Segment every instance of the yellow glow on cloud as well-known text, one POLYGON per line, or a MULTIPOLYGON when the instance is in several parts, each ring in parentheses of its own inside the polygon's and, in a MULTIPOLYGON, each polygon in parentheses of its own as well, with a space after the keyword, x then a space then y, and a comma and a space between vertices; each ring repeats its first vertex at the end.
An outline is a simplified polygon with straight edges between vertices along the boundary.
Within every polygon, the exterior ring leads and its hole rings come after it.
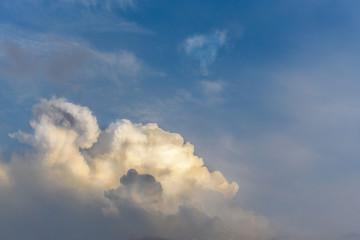
POLYGON ((163 204, 175 209, 186 201, 190 201, 194 194, 198 194, 204 191, 213 191, 221 193, 227 198, 233 197, 238 191, 237 183, 229 183, 219 171, 211 172, 204 166, 203 160, 194 154, 194 145, 185 142, 181 135, 163 130, 156 124, 134 124, 128 120, 122 120, 111 124, 108 128, 101 132, 98 127, 96 120, 88 108, 80 106, 67 102, 63 99, 54 99, 44 100, 34 108, 35 118, 30 122, 34 131, 34 135, 25 134, 21 132, 11 135, 30 142, 38 151, 40 163, 51 171, 55 171, 60 178, 72 178, 72 181, 88 182, 90 187, 98 188, 102 191, 119 186, 119 179, 131 169, 135 169, 141 174, 149 174, 162 184, 163 192, 163 204))
MULTIPOLYGON (((230 224, 234 224, 231 231, 237 232, 240 225, 250 229, 247 234, 253 231, 268 232, 267 220, 252 213, 239 209, 236 215, 228 205, 223 205, 237 193, 239 186, 234 182, 229 183, 220 171, 210 172, 204 164, 204 160, 194 154, 194 146, 184 140, 180 134, 168 132, 162 129, 156 124, 135 124, 128 120, 121 120, 111 124, 104 130, 100 132, 96 119, 88 108, 70 103, 63 99, 54 99, 44 100, 34 108, 34 118, 30 123, 35 133, 31 134, 20 132, 9 135, 33 146, 35 150, 33 156, 25 156, 32 159, 28 164, 35 165, 35 169, 39 169, 44 176, 45 184, 54 185, 71 190, 82 199, 95 199, 104 204, 101 209, 106 216, 120 216, 122 209, 117 204, 128 201, 150 213, 155 211, 165 216, 178 213, 183 205, 194 206, 212 217, 217 215, 230 224), (128 174, 129 169, 134 169, 142 182, 135 182, 135 187, 125 185, 119 180, 128 174), (113 196, 108 197, 103 195, 110 191, 115 191, 113 196), (257 224, 249 224, 249 218, 254 218, 257 224), (150 176, 153 180, 148 182, 150 176), (222 209, 217 208, 221 205, 222 209)), ((0 182, 8 182, 9 177, 5 168, 0 165, 0 182)), ((254 237, 246 239, 266 239, 254 237)))
POLYGON ((8 174, 7 173, 7 168, 3 165, 0 163, 0 184, 8 184, 10 183, 8 174))
POLYGON ((97 149, 97 144, 101 145, 101 141, 109 141, 113 143, 110 150, 92 159, 97 167, 95 176, 100 176, 104 181, 104 176, 101 170, 104 165, 103 161, 113 163, 113 165, 117 165, 121 172, 114 172, 109 174, 109 182, 115 180, 118 184, 118 179, 130 169, 134 168, 140 173, 147 173, 153 175, 156 179, 160 181, 164 189, 164 199, 168 196, 173 198, 177 195, 182 196, 184 192, 195 191, 203 189, 217 191, 230 198, 236 194, 238 187, 236 183, 228 183, 220 172, 211 172, 205 167, 202 159, 194 155, 194 146, 189 143, 185 143, 182 137, 178 134, 165 131, 161 129, 155 124, 149 124, 145 125, 137 124, 133 124, 127 120, 123 120, 111 125, 99 138, 99 143, 95 144, 94 148, 97 149), (114 179, 113 175, 118 175, 114 179))

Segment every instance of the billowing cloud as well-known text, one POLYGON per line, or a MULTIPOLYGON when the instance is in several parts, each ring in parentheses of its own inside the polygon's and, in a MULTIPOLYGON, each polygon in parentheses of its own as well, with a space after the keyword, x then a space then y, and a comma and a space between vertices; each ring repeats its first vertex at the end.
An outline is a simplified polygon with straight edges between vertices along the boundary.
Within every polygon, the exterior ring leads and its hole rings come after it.
POLYGON ((52 99, 49 101, 44 100, 38 105, 34 107, 34 119, 29 123, 34 130, 34 135, 32 135, 21 132, 10 134, 11 137, 17 138, 21 141, 32 145, 38 150, 43 164, 60 170, 61 172, 68 171, 73 175, 80 176, 87 179, 90 169, 79 150, 80 149, 90 148, 97 139, 100 132, 97 124, 96 119, 86 107, 81 107, 64 101, 64 99, 52 99))
MULTIPOLYGON (((238 185, 227 181, 220 171, 209 171, 202 159, 194 154, 194 146, 184 140, 179 134, 165 131, 155 124, 135 124, 128 120, 118 120, 102 131, 98 127, 96 119, 88 108, 70 103, 62 98, 54 98, 43 101, 34 107, 34 117, 30 122, 34 133, 24 133, 20 131, 10 135, 34 147, 23 155, 14 155, 2 177, 11 183, 10 188, 0 187, 0 207, 7 210, 0 211, 0 237, 15 239, 24 238, 15 229, 24 226, 29 219, 34 219, 27 227, 41 224, 61 233, 66 228, 64 239, 75 239, 83 238, 92 239, 221 239, 249 239, 258 240, 271 238, 271 232, 264 217, 237 207, 231 200, 238 191, 238 185), (50 219, 57 223, 53 225, 47 220, 49 211, 54 212, 50 219), (10 216, 21 216, 16 219, 10 216), (70 231, 68 225, 73 225, 70 231)), ((43 238, 48 234, 47 230, 34 230, 30 239, 43 238)))
POLYGON ((213 63, 217 57, 218 49, 223 46, 226 42, 226 38, 227 32, 226 30, 217 30, 213 33, 208 35, 195 35, 188 37, 185 41, 183 46, 186 54, 191 57, 199 61, 201 66, 203 69, 205 76, 207 73, 207 66, 213 63))

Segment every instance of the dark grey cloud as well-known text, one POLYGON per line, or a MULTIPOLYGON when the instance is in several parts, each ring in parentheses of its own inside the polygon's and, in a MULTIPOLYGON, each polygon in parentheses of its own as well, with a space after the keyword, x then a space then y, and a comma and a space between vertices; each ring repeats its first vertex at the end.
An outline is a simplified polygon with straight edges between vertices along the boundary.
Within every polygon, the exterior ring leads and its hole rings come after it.
POLYGON ((360 240, 360 233, 348 233, 350 234, 346 234, 343 239, 350 240, 360 240))
MULTIPOLYGON (((216 217, 211 217, 201 210, 195 207, 188 205, 184 205, 180 206, 177 213, 166 215, 160 212, 151 207, 155 204, 161 201, 162 188, 160 183, 150 174, 140 174, 134 169, 130 169, 127 174, 121 177, 120 181, 122 186, 105 192, 105 196, 118 208, 119 218, 127 218, 128 222, 136 225, 140 225, 155 236, 161 236, 167 239, 174 239, 178 240, 185 239, 236 239, 236 233, 232 233, 225 223, 216 217), (151 206, 150 209, 146 206, 151 206), (136 219, 132 217, 137 216, 136 219)), ((154 238, 147 237, 139 239, 165 239, 163 238, 154 238)))
POLYGON ((43 43, 43 48, 38 49, 34 49, 40 43, 36 43, 35 46, 27 45, 22 45, 21 43, 11 42, 0 42, 3 51, 0 56, 2 64, 1 63, 0 72, 5 78, 21 82, 38 82, 41 80, 49 80, 53 82, 62 84, 69 82, 79 77, 82 70, 86 69, 86 64, 90 59, 91 55, 88 50, 80 46, 69 46, 56 50, 56 45, 52 48, 48 48, 47 44, 43 43))
POLYGON ((105 192, 105 196, 113 201, 123 200, 121 199, 128 198, 132 202, 136 202, 139 204, 151 205, 159 203, 162 201, 162 192, 163 190, 161 184, 155 180, 153 176, 149 174, 140 174, 134 169, 130 169, 127 174, 120 178, 120 183, 123 185, 118 188, 110 190, 105 192))
POLYGON ((45 75, 49 78, 57 82, 61 82, 67 79, 73 75, 78 75, 82 69, 83 69, 90 59, 91 55, 90 51, 80 46, 73 46, 68 49, 68 51, 56 50, 51 51, 52 56, 49 60, 45 75))
POLYGON ((19 81, 30 76, 34 77, 36 71, 38 58, 37 60, 31 51, 22 48, 18 45, 14 43, 5 41, 1 45, 2 51, 4 56, 1 60, 0 68, 0 72, 19 81))
POLYGON ((171 240, 169 239, 157 237, 145 236, 146 237, 135 238, 131 238, 127 240, 171 240))

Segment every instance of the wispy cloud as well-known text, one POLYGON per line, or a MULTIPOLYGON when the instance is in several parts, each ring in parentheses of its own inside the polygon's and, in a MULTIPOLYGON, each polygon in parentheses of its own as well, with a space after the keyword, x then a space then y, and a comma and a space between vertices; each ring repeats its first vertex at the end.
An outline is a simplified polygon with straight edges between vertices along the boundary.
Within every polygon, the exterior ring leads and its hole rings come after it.
POLYGON ((99 7, 105 8, 109 10, 113 7, 116 7, 124 9, 131 8, 135 8, 136 6, 136 0, 101 0, 103 1, 97 0, 58 0, 53 2, 56 3, 63 4, 82 5, 90 8, 99 7))
POLYGON ((85 7, 95 9, 93 8, 98 8, 110 10, 114 7, 125 9, 130 8, 136 8, 136 0, 54 0, 50 2, 43 0, 5 0, 4 2, 4 6, 12 6, 10 5, 15 4, 20 7, 25 5, 29 6, 31 5, 36 7, 37 6, 44 6, 45 3, 49 4, 46 6, 54 7, 67 8, 73 6, 83 6, 85 7))
POLYGON ((153 34, 153 31, 127 19, 123 13, 128 11, 137 9, 137 5, 135 0, 106 0, 102 1, 94 0, 60 0, 50 1, 38 0, 30 1, 26 0, 24 1, 16 0, 12 1, 6 0, 2 3, 0 10, 0 14, 10 15, 18 23, 25 23, 38 29, 45 29, 49 32, 81 33, 84 32, 123 32, 139 34, 153 34), (47 19, 46 23, 42 19, 47 19), (58 15, 60 11, 62 14, 58 15))
POLYGON ((222 94, 222 93, 224 90, 225 86, 225 82, 223 81, 212 81, 204 80, 200 82, 201 87, 203 92, 203 96, 204 102, 208 105, 212 106, 217 105, 223 102, 224 100, 222 94))
POLYGON ((183 46, 185 52, 188 56, 193 58, 199 61, 203 71, 206 76, 207 72, 207 66, 215 62, 218 52, 219 48, 223 46, 226 42, 227 30, 216 30, 214 33, 206 35, 199 35, 197 34, 189 37, 184 41, 183 46))
POLYGON ((6 26, 0 26, 0 42, 2 49, 0 52, 0 60, 2 63, 0 69, 0 73, 5 78, 19 81, 40 80, 49 80, 58 83, 67 83, 87 79, 87 81, 99 77, 116 82, 122 82, 126 78, 134 78, 146 73, 149 70, 142 61, 137 58, 134 54, 125 50, 114 52, 108 52, 100 51, 79 40, 59 38, 55 36, 39 34, 31 34, 26 38, 21 34, 6 26))
POLYGON ((205 94, 216 94, 222 92, 224 87, 224 83, 221 81, 206 81, 204 80, 200 82, 202 87, 205 94))

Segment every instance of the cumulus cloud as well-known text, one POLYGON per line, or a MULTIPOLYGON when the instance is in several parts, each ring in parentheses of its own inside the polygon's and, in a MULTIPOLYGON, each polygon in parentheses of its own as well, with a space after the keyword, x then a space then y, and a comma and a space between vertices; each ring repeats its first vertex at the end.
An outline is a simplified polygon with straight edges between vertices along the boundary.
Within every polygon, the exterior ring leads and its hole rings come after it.
POLYGON ((183 46, 185 52, 188 56, 193 58, 199 61, 205 75, 207 74, 207 66, 213 63, 217 56, 219 48, 223 46, 226 42, 226 38, 227 32, 226 30, 217 30, 213 33, 208 35, 194 35, 189 37, 184 41, 183 46))
POLYGON ((79 150, 86 148, 90 148, 97 139, 100 132, 97 124, 96 119, 86 107, 81 107, 64 101, 64 99, 54 99, 48 100, 43 100, 40 104, 35 106, 34 111, 34 119, 29 123, 34 130, 34 135, 27 134, 22 132, 19 132, 9 135, 14 138, 17 138, 21 141, 33 145, 38 151, 38 157, 42 159, 44 165, 57 169, 61 173, 68 172, 72 175, 78 176, 83 178, 87 178, 90 170, 83 156, 79 150))
MULTIPOLYGON (((0 212, 0 236, 9 239, 20 239, 25 237, 13 230, 19 227, 23 227, 30 218, 35 219, 28 226, 36 227, 36 223, 44 225, 56 232, 66 229, 66 239, 175 239, 241 239, 258 240, 271 238, 271 232, 265 218, 250 211, 244 210, 233 204, 231 200, 238 191, 238 185, 227 181, 220 171, 209 171, 202 159, 194 154, 194 146, 184 140, 179 134, 165 131, 155 124, 135 124, 128 120, 118 120, 103 131, 99 130, 96 119, 88 108, 70 103, 62 98, 53 98, 49 100, 43 100, 34 107, 34 116, 30 123, 34 133, 24 133, 20 131, 10 135, 34 147, 23 155, 14 155, 0 179, 9 179, 12 188, 0 187, 0 207, 9 206, 6 211, 0 212), (50 210, 54 214, 50 217, 56 224, 52 225, 46 220, 50 210), (12 218, 12 213, 21 217, 12 218), (73 225, 73 229, 69 230, 68 224, 73 225)), ((29 239, 44 238, 48 232, 35 229, 29 239)))

